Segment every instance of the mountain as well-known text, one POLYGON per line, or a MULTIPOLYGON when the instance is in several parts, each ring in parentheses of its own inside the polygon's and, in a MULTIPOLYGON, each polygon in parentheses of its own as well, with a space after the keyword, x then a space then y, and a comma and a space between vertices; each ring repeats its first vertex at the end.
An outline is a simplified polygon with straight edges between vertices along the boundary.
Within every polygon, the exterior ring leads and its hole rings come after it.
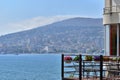
POLYGON ((95 52, 99 51, 103 49, 103 42, 104 28, 102 24, 102 19, 98 18, 87 18, 75 17, 77 18, 72 18, 65 20, 57 22, 47 25, 38 27, 33 29, 20 32, 10 34, 6 35, 0 37, 0 53, 47 53, 45 52, 53 53, 70 52, 83 52, 81 53, 90 52, 95 52))

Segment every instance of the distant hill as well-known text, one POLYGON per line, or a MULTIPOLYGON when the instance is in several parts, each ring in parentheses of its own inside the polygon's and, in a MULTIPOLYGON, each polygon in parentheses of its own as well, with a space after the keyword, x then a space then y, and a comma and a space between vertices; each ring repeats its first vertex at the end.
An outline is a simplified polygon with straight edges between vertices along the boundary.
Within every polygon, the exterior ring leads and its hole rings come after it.
POLYGON ((75 17, 77 18, 73 18, 57 22, 45 26, 41 26, 34 29, 24 31, 10 34, 6 35, 0 37, 0 53, 44 53, 48 52, 51 53, 68 52, 83 52, 81 53, 90 52, 96 52, 101 50, 102 48, 103 50, 103 34, 104 34, 103 30, 104 28, 102 24, 102 19, 96 18, 87 18, 75 17))

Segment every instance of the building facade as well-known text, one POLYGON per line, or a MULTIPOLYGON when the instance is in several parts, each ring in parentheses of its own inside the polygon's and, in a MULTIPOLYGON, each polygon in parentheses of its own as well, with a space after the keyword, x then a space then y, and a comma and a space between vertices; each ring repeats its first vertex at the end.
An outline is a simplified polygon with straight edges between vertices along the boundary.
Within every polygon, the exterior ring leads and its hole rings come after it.
POLYGON ((103 16, 103 23, 105 27, 105 54, 108 55, 112 55, 119 56, 120 54, 120 0, 105 0, 105 6, 103 16))

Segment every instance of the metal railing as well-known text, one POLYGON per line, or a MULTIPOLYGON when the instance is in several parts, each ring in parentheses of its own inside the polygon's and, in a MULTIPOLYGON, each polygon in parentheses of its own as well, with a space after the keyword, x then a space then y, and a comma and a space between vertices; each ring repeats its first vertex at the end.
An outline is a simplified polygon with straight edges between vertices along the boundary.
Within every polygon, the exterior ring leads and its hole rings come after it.
POLYGON ((62 80, 85 80, 83 79, 87 80, 85 79, 90 80, 88 79, 93 80, 112 80, 110 79, 115 80, 120 80, 120 56, 111 56, 95 55, 85 55, 79 54, 75 55, 71 54, 73 55, 69 54, 71 55, 67 54, 62 54, 61 59, 62 60, 61 65, 61 76, 62 80), (69 57, 70 60, 66 60, 66 58, 67 58, 69 57), (71 56, 72 59, 70 59, 71 56), (77 60, 76 58, 77 56, 77 60), (71 75, 72 73, 72 77, 71 75), (87 58, 88 57, 90 58, 87 58))
MULTIPOLYGON (((80 53, 79 55, 70 55, 70 56, 79 56, 79 59, 77 65, 74 65, 73 66, 70 64, 70 65, 65 66, 64 58, 65 56, 69 56, 69 55, 64 55, 63 53, 61 57, 62 57, 62 64, 61 64, 61 77, 62 77, 62 80, 83 80, 83 76, 86 76, 84 75, 84 72, 88 72, 88 71, 84 71, 85 68, 84 60, 82 59, 83 56, 86 56, 86 55, 81 55, 80 53), (66 67, 66 68, 74 68, 75 66, 77 66, 77 68, 78 70, 75 71, 72 70, 72 71, 68 71, 68 74, 69 72, 74 73, 77 71, 78 72, 78 78, 77 79, 69 79, 69 78, 67 78, 64 76, 65 70, 64 68, 66 67)), ((98 71, 99 71, 99 76, 101 76, 99 77, 99 80, 103 80, 103 75, 102 74, 103 73, 103 56, 102 55, 99 55, 100 58, 100 61, 98 63, 100 64, 98 65, 99 67, 98 67, 99 68, 98 71)), ((89 68, 90 66, 93 67, 91 64, 90 65, 87 65, 89 68)), ((87 79, 89 79, 89 75, 87 75, 87 79)), ((88 61, 89 63, 93 63, 92 61, 91 62, 88 61)), ((77 61, 73 61, 73 63, 77 61)), ((92 80, 94 80, 93 78, 92 80)), ((88 55, 87 55, 88 56, 88 55)), ((89 55, 90 56, 90 55, 89 55)), ((93 55, 92 55, 93 56, 93 55)), ((95 65, 96 66, 96 65, 95 65)), ((92 69, 91 69, 92 70, 92 69)), ((97 77, 97 76, 96 77, 97 77)))
POLYGON ((116 13, 120 13, 120 5, 116 5, 118 6, 106 7, 104 9, 104 14, 116 13))

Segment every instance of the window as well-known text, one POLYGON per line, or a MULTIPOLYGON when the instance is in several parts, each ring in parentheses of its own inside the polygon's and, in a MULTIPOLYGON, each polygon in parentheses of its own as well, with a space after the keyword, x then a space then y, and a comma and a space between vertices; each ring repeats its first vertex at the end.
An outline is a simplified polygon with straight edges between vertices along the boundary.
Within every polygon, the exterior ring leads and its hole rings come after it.
POLYGON ((117 24, 113 24, 115 25, 110 25, 110 55, 117 55, 117 24))

